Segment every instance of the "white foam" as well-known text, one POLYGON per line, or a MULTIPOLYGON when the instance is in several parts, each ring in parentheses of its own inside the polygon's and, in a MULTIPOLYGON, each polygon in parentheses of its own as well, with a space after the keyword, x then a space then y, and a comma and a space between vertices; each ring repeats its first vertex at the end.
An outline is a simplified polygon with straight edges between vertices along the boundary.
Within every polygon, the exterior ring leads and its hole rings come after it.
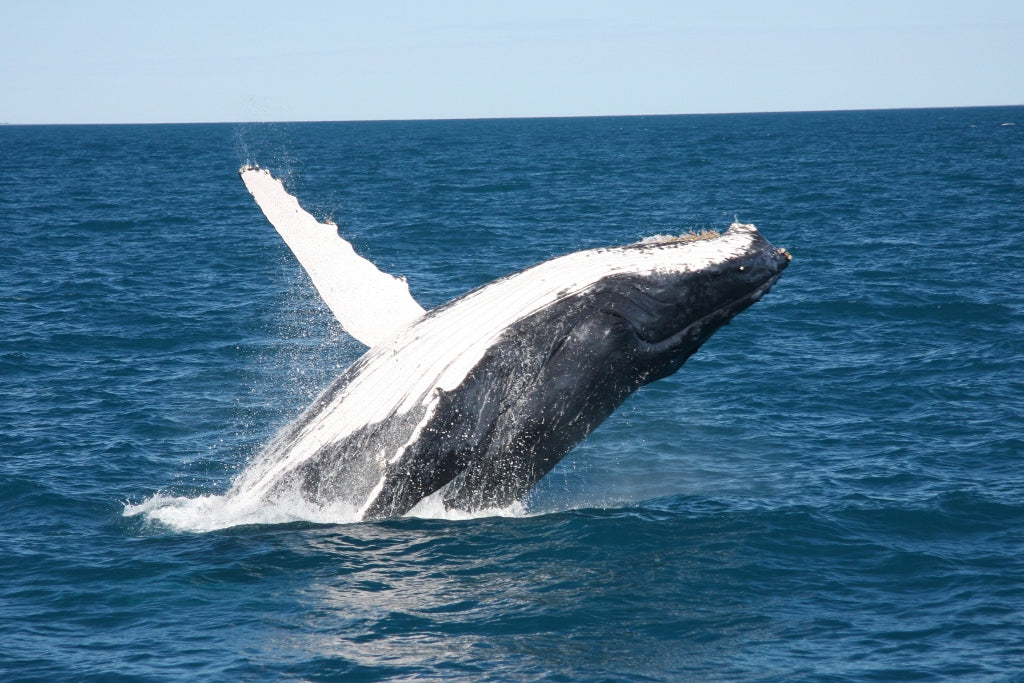
POLYGON ((329 524, 353 523, 359 521, 358 511, 347 505, 320 506, 312 504, 298 496, 285 499, 265 500, 228 494, 222 495, 205 495, 192 498, 166 495, 158 493, 140 504, 126 504, 123 513, 125 517, 142 516, 147 522, 162 525, 178 531, 193 532, 207 532, 236 526, 281 524, 300 521, 329 524))
MULTIPOLYGON (((362 522, 362 513, 350 505, 338 504, 321 506, 312 504, 299 495, 267 501, 250 496, 226 495, 203 495, 195 497, 173 496, 158 493, 139 504, 124 504, 123 517, 142 517, 147 523, 162 526, 180 532, 204 533, 238 526, 283 524, 297 522, 307 522, 319 524, 348 524, 362 522)), ((527 517, 523 503, 517 502, 505 508, 484 509, 472 512, 444 508, 442 490, 422 500, 404 516, 411 518, 447 520, 466 520, 490 517, 527 517)))
POLYGON ((446 509, 443 503, 445 487, 421 500, 403 516, 414 518, 426 519, 465 520, 492 517, 524 517, 528 515, 522 502, 517 501, 504 508, 489 508, 477 510, 472 512, 455 509, 446 509))

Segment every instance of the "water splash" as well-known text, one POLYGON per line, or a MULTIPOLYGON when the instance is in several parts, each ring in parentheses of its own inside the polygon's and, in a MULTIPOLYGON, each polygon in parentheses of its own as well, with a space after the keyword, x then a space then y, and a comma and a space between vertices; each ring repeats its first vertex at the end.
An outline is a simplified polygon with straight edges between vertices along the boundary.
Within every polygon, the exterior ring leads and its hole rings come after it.
MULTIPOLYGON (((351 524, 363 521, 358 507, 346 502, 338 502, 322 505, 312 503, 299 495, 282 496, 269 500, 241 493, 236 488, 223 495, 176 496, 159 493, 138 504, 125 503, 123 517, 142 517, 147 524, 164 527, 181 532, 205 533, 238 526, 283 524, 297 522, 308 522, 318 524, 351 524)), ((444 493, 443 489, 420 501, 403 517, 424 519, 465 520, 489 517, 523 517, 538 513, 528 512, 521 501, 504 508, 485 509, 472 512, 445 508, 443 501, 444 493)))
POLYGON ((196 497, 174 496, 158 493, 139 504, 126 504, 123 513, 125 517, 141 516, 147 523, 184 532, 209 532, 237 526, 281 524, 302 521, 317 523, 347 523, 358 521, 357 510, 340 506, 315 506, 301 499, 266 501, 229 494, 219 495, 201 495, 196 497))

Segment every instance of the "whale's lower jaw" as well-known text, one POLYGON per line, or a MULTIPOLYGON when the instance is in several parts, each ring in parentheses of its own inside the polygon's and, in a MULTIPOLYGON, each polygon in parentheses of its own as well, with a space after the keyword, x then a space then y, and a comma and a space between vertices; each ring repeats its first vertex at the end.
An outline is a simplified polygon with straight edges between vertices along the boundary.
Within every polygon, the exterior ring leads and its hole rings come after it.
POLYGON ((736 226, 724 235, 695 242, 662 242, 571 254, 497 280, 428 313, 373 348, 344 373, 265 452, 240 485, 267 497, 296 494, 317 505, 346 504, 364 520, 402 516, 426 497, 441 491, 446 508, 468 511, 506 507, 520 499, 574 447, 640 386, 674 372, 720 327, 766 293, 787 265, 788 254, 774 248, 750 226, 736 226))

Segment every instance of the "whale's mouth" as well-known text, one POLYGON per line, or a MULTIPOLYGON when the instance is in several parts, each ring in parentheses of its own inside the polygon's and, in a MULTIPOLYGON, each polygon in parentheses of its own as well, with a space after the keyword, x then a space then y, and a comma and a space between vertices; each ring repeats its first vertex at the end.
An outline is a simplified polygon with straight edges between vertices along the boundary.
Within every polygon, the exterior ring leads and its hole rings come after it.
POLYGON ((776 270, 766 280, 749 292, 721 306, 704 316, 689 327, 709 322, 714 322, 725 315, 727 321, 760 300, 778 281, 792 259, 788 251, 780 248, 775 250, 775 259, 774 263, 776 270))
MULTIPOLYGON (((770 273, 766 279, 737 297, 727 301, 694 320, 666 338, 656 341, 648 341, 648 349, 657 354, 666 353, 675 357, 665 369, 669 375, 693 353, 718 329, 744 310, 760 300, 778 281, 791 260, 791 255, 784 249, 772 248, 770 273)), ((652 377, 656 379, 664 375, 656 372, 652 377)))

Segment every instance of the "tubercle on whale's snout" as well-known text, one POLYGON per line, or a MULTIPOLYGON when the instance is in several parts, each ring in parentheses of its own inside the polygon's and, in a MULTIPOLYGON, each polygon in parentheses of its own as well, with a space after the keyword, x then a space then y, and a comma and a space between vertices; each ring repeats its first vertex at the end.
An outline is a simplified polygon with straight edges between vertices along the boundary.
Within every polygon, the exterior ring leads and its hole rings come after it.
POLYGON ((774 261, 775 271, 777 275, 780 275, 789 265, 792 260, 792 256, 785 248, 776 248, 772 254, 772 260, 774 261))
POLYGON ((749 231, 754 234, 754 241, 752 245, 755 251, 760 253, 767 261, 771 263, 772 269, 779 273, 786 269, 789 264, 792 260, 792 254, 785 248, 775 247, 752 225, 742 225, 739 227, 749 228, 749 231))

